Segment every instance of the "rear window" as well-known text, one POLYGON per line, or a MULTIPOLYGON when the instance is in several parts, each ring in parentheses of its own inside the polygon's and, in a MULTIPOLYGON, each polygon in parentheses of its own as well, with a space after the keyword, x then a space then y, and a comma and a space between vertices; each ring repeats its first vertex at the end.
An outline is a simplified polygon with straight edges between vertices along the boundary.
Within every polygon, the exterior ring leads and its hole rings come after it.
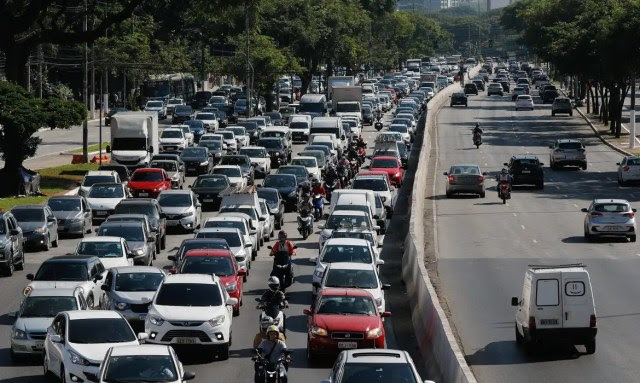
POLYGON ((559 283, 557 279, 539 279, 536 283, 536 306, 559 306, 559 283))
POLYGON ((621 212, 625 212, 629 211, 629 205, 616 203, 608 203, 606 204, 598 204, 594 206, 594 210, 598 212, 611 213, 621 212))
POLYGON ((536 159, 517 159, 519 160, 514 160, 512 163, 512 167, 517 169, 518 168, 526 167, 537 166, 539 165, 539 161, 536 159))
POLYGON ((558 148, 565 150, 575 150, 582 149, 582 144, 578 142, 566 142, 564 143, 560 143, 558 144, 558 148))

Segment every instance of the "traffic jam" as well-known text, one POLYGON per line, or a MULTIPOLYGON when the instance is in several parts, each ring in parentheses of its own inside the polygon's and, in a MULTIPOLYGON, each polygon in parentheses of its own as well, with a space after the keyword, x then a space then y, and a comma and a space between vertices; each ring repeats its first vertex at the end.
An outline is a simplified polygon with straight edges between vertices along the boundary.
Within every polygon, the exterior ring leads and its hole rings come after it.
MULTIPOLYGON (((183 382, 197 377, 190 369, 193 358, 213 369, 242 356, 255 382, 286 382, 296 360, 304 360, 307 367, 319 362, 330 382, 394 381, 423 382, 407 351, 387 349, 390 311, 385 292, 392 287, 381 278, 383 242, 408 165, 414 138, 423 129, 418 125, 433 94, 453 81, 424 82, 418 73, 404 71, 377 77, 336 76, 327 78, 325 93, 309 93, 273 112, 263 111, 262 99, 247 100, 238 87, 224 85, 211 94, 208 102, 195 108, 180 99, 149 100, 145 112, 118 111, 109 116, 109 163, 86 173, 75 194, 50 197, 45 205, 21 205, 2 213, 1 230, 11 238, 2 265, 5 276, 27 279, 18 311, 12 313, 10 351, 13 362, 41 361, 45 377, 63 382, 183 382), (34 273, 24 274, 25 260, 35 252, 46 252, 47 257, 34 273), (291 343, 299 324, 306 328, 305 341, 292 348, 291 343), (217 105, 233 103, 237 106, 231 115, 221 111, 217 105), (292 309, 306 301, 305 310, 292 309)), ((281 86, 289 86, 290 77, 281 79, 281 86)))

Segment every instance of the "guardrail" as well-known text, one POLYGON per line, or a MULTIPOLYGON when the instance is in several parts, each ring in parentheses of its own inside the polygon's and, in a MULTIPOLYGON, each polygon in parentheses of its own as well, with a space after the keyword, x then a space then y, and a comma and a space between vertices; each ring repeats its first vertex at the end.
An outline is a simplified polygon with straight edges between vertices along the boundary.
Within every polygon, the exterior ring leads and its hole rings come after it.
MULTIPOLYGON (((436 121, 436 116, 440 108, 446 103, 453 92, 460 89, 460 84, 453 84, 442 90, 429 101, 427 117, 424 128, 424 137, 420 153, 411 196, 412 201, 410 213, 409 230, 404 242, 404 251, 402 263, 402 275, 409 295, 412 299, 412 324, 428 376, 437 377, 444 383, 477 383, 457 343, 446 315, 441 306, 425 266, 425 244, 423 227, 424 217, 425 185, 427 185, 427 171, 429 154, 431 150, 432 140, 429 134, 430 128, 436 121)), ((481 67, 474 67, 470 72, 471 77, 477 74, 481 67)))

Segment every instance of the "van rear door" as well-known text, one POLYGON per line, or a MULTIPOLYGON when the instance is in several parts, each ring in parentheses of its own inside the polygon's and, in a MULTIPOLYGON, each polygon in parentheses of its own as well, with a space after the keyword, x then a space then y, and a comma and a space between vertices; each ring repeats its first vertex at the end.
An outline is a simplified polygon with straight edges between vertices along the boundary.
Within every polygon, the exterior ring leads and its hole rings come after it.
POLYGON ((590 283, 586 272, 563 272, 562 278, 563 314, 563 328, 586 328, 590 327, 590 316, 595 313, 590 283))
POLYGON ((561 296, 561 288, 562 274, 559 272, 545 272, 537 275, 537 279, 535 279, 535 286, 533 286, 535 293, 532 305, 535 309, 529 316, 535 316, 537 328, 541 330, 547 329, 562 328, 562 315, 563 311, 561 296))

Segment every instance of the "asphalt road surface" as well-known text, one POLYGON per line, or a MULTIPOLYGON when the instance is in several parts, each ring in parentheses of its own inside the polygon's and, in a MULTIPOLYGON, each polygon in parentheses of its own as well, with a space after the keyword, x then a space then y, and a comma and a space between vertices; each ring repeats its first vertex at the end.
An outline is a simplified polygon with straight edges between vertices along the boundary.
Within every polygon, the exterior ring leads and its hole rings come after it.
MULTIPOLYGON (((257 258, 253 261, 250 276, 244 286, 244 305, 241 309, 241 314, 233 320, 233 342, 230 359, 226 361, 202 362, 190 355, 180 356, 187 370, 196 372, 195 382, 247 382, 253 380, 253 364, 250 359, 251 344, 258 327, 259 310, 255 308, 254 298, 260 296, 266 287, 266 281, 271 270, 272 261, 268 256, 268 250, 266 246, 261 249, 257 258)), ((293 363, 289 372, 290 382, 318 382, 327 377, 333 359, 310 366, 306 359, 306 317, 302 311, 311 305, 311 278, 313 267, 308 258, 317 256, 318 230, 305 241, 297 234, 296 213, 286 213, 285 218, 285 229, 294 243, 298 245, 298 256, 294 262, 295 282, 288 290, 290 307, 284 310, 287 316, 287 345, 293 352, 293 363)), ((15 272, 13 277, 0 279, 0 340, 0 382, 31 383, 43 382, 41 361, 36 359, 15 365, 11 362, 9 344, 10 331, 13 320, 7 313, 17 310, 22 296, 22 290, 27 283, 25 275, 36 271, 43 260, 55 255, 61 255, 73 251, 80 239, 62 239, 58 248, 53 248, 48 252, 27 252, 25 271, 15 272)), ((411 336, 409 301, 399 281, 399 245, 403 240, 405 231, 398 229, 406 220, 406 198, 389 227, 381 255, 388 263, 381 269, 383 281, 394 284, 387 294, 387 306, 394 316, 385 320, 388 348, 409 348, 417 365, 421 364, 417 357, 415 338, 411 336)), ((181 241, 191 235, 174 233, 167 236, 167 248, 159 254, 155 265, 161 267, 170 265, 167 256, 174 253, 181 241)), ((377 132, 371 127, 367 126, 363 135, 371 144, 377 132)), ((411 182, 406 182, 399 195, 410 193, 411 182)), ((203 216, 203 222, 207 217, 214 216, 216 212, 205 212, 203 216)), ((295 145, 294 155, 302 150, 302 145, 295 145)), ((186 184, 191 184, 195 178, 189 177, 186 184)), ((384 121, 389 119, 388 113, 384 121)))
POLYGON ((636 355, 640 345, 640 336, 637 331, 640 314, 640 251, 637 244, 615 239, 588 243, 583 239, 583 207, 588 207, 593 198, 625 198, 637 209, 640 190, 636 187, 619 187, 616 181, 617 165, 623 156, 602 144, 580 117, 551 116, 550 104, 542 105, 537 96, 535 111, 516 111, 510 97, 487 96, 484 91, 478 96, 469 96, 469 108, 445 106, 438 116, 438 163, 435 195, 439 277, 467 360, 481 383, 520 382, 630 382, 639 380, 640 370, 636 355), (510 305, 510 297, 521 295, 524 274, 528 264, 562 264, 585 262, 591 275, 598 320, 597 349, 595 354, 586 356, 584 347, 558 343, 541 348, 536 354, 528 355, 515 344, 514 327, 515 311, 510 305), (441 174, 455 163, 476 163, 485 171, 496 173, 514 154, 535 154, 545 163, 545 190, 516 187, 506 206, 498 198, 493 177, 488 177, 486 199, 470 196, 444 197, 446 177, 441 174), (559 138, 578 138, 585 143, 589 170, 583 171, 573 167, 553 172, 549 167, 549 144, 559 138), (483 145, 477 150, 472 144, 471 129, 477 121, 484 130, 483 145))

